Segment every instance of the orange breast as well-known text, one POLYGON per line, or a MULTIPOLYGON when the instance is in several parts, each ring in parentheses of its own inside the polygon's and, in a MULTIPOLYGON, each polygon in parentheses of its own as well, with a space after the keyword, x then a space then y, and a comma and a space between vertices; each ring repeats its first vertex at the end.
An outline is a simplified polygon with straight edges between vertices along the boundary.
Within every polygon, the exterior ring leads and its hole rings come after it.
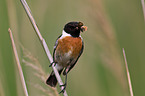
POLYGON ((75 57, 78 56, 82 48, 82 41, 80 37, 76 37, 76 38, 68 36, 63 38, 58 40, 58 45, 56 49, 58 51, 62 53, 60 54, 64 54, 69 52, 70 50, 72 52, 71 56, 75 57))

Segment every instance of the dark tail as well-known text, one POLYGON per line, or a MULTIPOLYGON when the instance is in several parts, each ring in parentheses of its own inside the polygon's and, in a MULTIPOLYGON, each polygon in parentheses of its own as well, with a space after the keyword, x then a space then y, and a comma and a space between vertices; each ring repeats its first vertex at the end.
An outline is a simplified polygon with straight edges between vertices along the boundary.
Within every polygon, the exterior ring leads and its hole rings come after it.
MULTIPOLYGON (((55 75, 53 71, 52 71, 50 75, 46 81, 46 84, 50 85, 51 87, 55 87, 57 84, 57 80, 55 75)), ((61 74, 62 70, 61 71, 60 69, 59 74, 61 74)))

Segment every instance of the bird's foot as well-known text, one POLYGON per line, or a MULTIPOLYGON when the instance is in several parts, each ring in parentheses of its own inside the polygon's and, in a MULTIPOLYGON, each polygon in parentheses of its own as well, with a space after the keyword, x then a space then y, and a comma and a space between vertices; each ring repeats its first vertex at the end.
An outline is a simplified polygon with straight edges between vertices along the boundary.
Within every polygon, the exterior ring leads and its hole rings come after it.
POLYGON ((61 94, 59 93, 64 93, 64 92, 66 88, 66 83, 62 85, 59 86, 62 87, 63 85, 63 89, 58 93, 61 94))
POLYGON ((52 67, 53 63, 55 63, 54 67, 55 65, 56 67, 56 62, 52 61, 54 62, 50 63, 49 67, 52 67))

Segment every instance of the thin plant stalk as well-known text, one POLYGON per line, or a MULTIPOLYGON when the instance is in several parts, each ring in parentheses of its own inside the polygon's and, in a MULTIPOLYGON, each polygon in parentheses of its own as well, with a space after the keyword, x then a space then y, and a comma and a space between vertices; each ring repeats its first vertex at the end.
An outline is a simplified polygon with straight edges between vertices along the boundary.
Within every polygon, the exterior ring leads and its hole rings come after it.
POLYGON ((141 0, 142 8, 143 10, 144 20, 145 22, 145 4, 144 0, 141 0))
POLYGON ((25 96, 29 96, 28 93, 25 81, 23 73, 20 62, 17 51, 13 37, 12 33, 10 28, 8 29, 11 40, 14 53, 16 61, 18 68, 21 80, 22 85, 24 90, 25 96))
MULTIPOLYGON (((50 63, 53 62, 53 59, 51 55, 47 45, 40 32, 34 19, 31 13, 31 11, 26 1, 24 0, 20 0, 29 18, 31 23, 32 23, 32 25, 41 43, 43 47, 50 62, 50 63)), ((54 65, 53 63, 52 67, 56 77, 59 84, 59 85, 63 85, 63 83, 59 74, 57 70, 54 65)), ((66 90, 65 90, 63 94, 64 96, 68 96, 66 90)), ((61 90, 63 90, 64 86, 61 86, 61 90)))
POLYGON ((133 91, 132 87, 130 75, 127 62, 126 56, 124 48, 123 49, 123 54, 125 63, 127 75, 129 85, 130 93, 131 96, 135 96, 133 95, 133 91))

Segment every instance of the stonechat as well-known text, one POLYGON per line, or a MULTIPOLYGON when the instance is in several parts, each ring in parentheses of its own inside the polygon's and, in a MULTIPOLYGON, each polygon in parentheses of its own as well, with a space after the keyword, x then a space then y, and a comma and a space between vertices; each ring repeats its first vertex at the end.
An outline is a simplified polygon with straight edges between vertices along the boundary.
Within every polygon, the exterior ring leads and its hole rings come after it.
MULTIPOLYGON (((63 70, 63 75, 65 75, 66 76, 65 80, 65 84, 61 86, 64 86, 64 89, 60 92, 64 92, 64 91, 66 87, 67 81, 67 77, 68 72, 72 69, 78 60, 82 53, 84 48, 84 45, 83 40, 80 34, 82 32, 86 31, 87 29, 87 27, 82 24, 84 23, 80 22, 70 22, 65 25, 61 35, 57 38, 54 48, 53 55, 53 62, 49 65, 51 66, 54 62, 55 64, 55 66, 59 73, 60 74, 61 74, 63 70)), ((50 75, 46 81, 46 84, 50 85, 51 87, 55 87, 57 83, 57 80, 53 71, 52 71, 50 75)))

